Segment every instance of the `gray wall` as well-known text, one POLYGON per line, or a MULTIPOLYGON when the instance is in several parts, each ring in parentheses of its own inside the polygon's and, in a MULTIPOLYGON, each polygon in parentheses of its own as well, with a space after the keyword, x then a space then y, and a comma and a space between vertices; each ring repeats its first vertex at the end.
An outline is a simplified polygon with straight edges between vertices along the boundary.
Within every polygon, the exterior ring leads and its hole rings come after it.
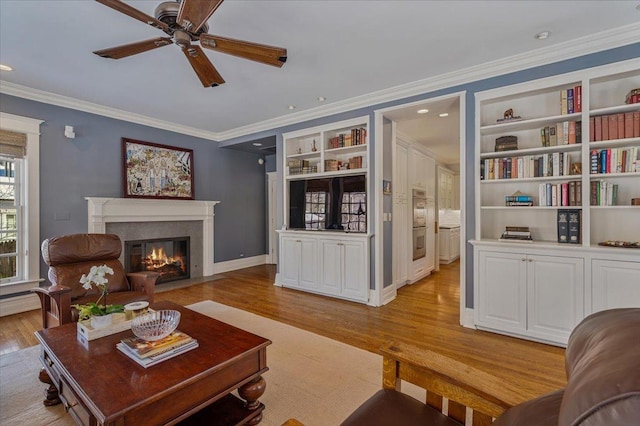
MULTIPOLYGON (((460 167, 467 167, 466 182, 467 194, 461 202, 466 212, 466 225, 467 239, 473 239, 475 234, 475 213, 474 180, 477 173, 477 160, 474 156, 475 136, 475 93, 481 91, 579 70, 639 57, 640 43, 630 45, 572 59, 532 68, 525 70, 464 84, 360 109, 266 131, 253 135, 247 135, 225 143, 238 143, 275 134, 278 142, 277 151, 278 165, 282 160, 282 133, 330 123, 364 115, 370 115, 369 139, 371 143, 370 150, 369 169, 372 173, 375 169, 375 141, 374 114, 376 110, 432 98, 461 91, 467 91, 466 102, 466 129, 467 163, 460 167)), ((466 260, 466 306, 473 309, 473 247, 467 243, 465 252, 466 260)), ((390 237, 385 242, 383 265, 387 268, 392 262, 386 258, 392 255, 387 246, 393 245, 390 237)), ((278 207, 278 228, 282 226, 282 194, 279 194, 278 207)), ((282 173, 278 169, 279 188, 282 188, 282 173)), ((370 194, 374 193, 374 179, 371 179, 370 194)), ((368 219, 373 221, 377 220, 373 211, 368 219)), ((373 273, 376 259, 372 258, 372 271, 373 273)), ((390 155, 385 161, 391 161, 390 155)), ((376 277, 372 272, 371 277, 376 277)), ((381 176, 376 178, 382 180, 381 176)))
MULTIPOLYGON (((86 196, 110 197, 123 197, 121 137, 192 149, 194 154, 194 180, 195 199, 222 201, 215 208, 214 262, 218 262, 266 254, 265 203, 265 168, 257 163, 260 155, 219 147, 217 142, 198 138, 56 106, 0 94, 0 108, 2 112, 44 120, 41 126, 40 169, 40 239, 72 233, 87 232, 87 209, 86 196), (76 139, 68 139, 63 136, 64 125, 74 125, 76 139)), ((46 265, 41 261, 41 277, 46 277, 46 265)))

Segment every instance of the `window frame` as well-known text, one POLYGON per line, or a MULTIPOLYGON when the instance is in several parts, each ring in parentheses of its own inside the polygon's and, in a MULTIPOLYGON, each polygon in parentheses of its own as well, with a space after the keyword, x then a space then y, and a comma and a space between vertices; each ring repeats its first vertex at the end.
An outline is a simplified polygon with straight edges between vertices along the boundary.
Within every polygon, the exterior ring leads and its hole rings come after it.
POLYGON ((27 293, 32 288, 39 285, 40 280, 40 228, 39 177, 40 125, 45 121, 31 118, 0 112, 0 129, 10 131, 23 133, 27 135, 26 155, 21 161, 22 171, 21 182, 16 182, 16 190, 20 192, 21 206, 17 206, 17 214, 21 215, 22 222, 21 237, 22 244, 18 244, 18 262, 22 262, 21 276, 9 282, 0 283, 0 297, 23 294, 27 293))

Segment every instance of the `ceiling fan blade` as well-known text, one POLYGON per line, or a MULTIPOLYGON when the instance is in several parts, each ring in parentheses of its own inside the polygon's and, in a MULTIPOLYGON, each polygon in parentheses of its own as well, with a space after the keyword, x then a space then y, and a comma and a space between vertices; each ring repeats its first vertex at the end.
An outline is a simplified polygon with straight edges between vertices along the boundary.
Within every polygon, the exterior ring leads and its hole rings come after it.
POLYGON ((168 45, 173 43, 172 38, 162 37, 147 40, 95 51, 93 53, 104 58, 119 59, 168 45))
POLYGON ((209 49, 270 65, 280 67, 287 61, 287 50, 283 48, 244 41, 208 34, 201 34, 199 38, 201 46, 209 49))
POLYGON ((189 61, 204 87, 214 87, 224 83, 224 80, 199 46, 190 45, 183 48, 183 52, 189 61))
POLYGON ((95 0, 104 5, 129 16, 142 22, 165 31, 170 29, 168 25, 146 14, 119 0, 95 0))
POLYGON ((183 28, 191 32, 196 33, 201 28, 220 5, 222 4, 223 0, 182 0, 180 6, 176 22, 183 28))

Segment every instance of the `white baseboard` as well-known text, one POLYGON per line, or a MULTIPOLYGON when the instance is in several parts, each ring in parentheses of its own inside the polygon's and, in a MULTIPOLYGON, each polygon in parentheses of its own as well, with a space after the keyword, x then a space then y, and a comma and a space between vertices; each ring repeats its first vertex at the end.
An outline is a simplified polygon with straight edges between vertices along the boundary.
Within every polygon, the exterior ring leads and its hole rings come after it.
POLYGON ((33 294, 28 294, 20 296, 3 299, 0 300, 0 317, 38 309, 40 309, 40 303, 37 295, 33 294))
POLYGON ((214 274, 217 274, 236 270, 255 266, 262 265, 267 263, 267 254, 252 257, 236 259, 228 261, 222 262, 214 263, 214 274))
POLYGON ((463 316, 461 325, 465 327, 470 328, 476 329, 474 317, 474 309, 472 308, 465 308, 464 314, 463 316))
POLYGON ((274 285, 279 287, 283 287, 283 286, 280 280, 280 274, 276 272, 274 285))

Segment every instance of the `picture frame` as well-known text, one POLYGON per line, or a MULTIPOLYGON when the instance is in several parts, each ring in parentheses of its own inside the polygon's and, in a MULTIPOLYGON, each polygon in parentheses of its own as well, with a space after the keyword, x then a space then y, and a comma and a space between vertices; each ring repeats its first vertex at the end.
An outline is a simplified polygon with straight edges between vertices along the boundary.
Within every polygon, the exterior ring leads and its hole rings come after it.
POLYGON ((392 190, 391 181, 385 180, 383 180, 383 195, 392 195, 392 190))
POLYGON ((123 172, 123 193, 126 198, 176 199, 194 200, 194 192, 193 150, 125 138, 122 138, 123 172))

